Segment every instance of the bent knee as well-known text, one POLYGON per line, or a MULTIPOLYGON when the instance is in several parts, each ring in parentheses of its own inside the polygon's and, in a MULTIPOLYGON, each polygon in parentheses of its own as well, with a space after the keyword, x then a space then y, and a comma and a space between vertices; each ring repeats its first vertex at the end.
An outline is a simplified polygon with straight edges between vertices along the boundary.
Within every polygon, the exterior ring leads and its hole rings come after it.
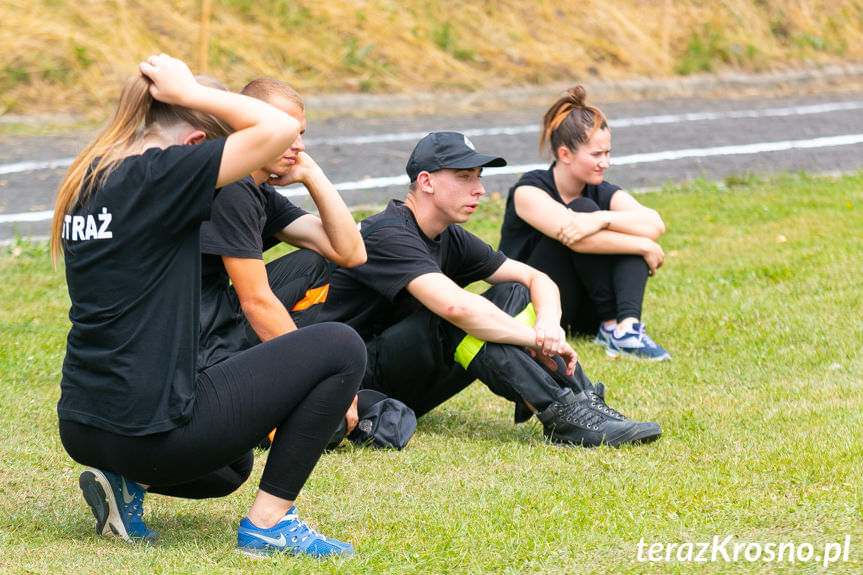
POLYGON ((601 210, 600 206, 593 200, 587 197, 578 197, 569 203, 567 206, 570 210, 577 212, 592 212, 601 210))
POLYGON ((343 367, 350 370, 358 368, 361 372, 365 370, 366 348, 364 341, 354 329, 346 324, 337 322, 324 322, 303 328, 305 330, 313 330, 319 333, 320 340, 323 344, 322 351, 335 360, 339 358, 343 367))

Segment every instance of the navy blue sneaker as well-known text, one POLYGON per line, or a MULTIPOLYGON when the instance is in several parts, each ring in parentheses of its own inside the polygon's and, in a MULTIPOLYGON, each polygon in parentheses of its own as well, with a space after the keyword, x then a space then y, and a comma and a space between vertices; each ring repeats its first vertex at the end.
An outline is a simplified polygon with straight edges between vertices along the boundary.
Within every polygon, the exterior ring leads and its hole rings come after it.
POLYGON ((610 357, 626 356, 654 361, 671 361, 670 353, 654 342, 646 333, 644 324, 637 321, 629 330, 618 336, 616 332, 611 336, 605 353, 610 357))
POLYGON ((278 524, 268 529, 263 529, 256 526, 247 518, 243 518, 238 528, 237 545, 239 551, 254 556, 284 553, 295 555, 309 555, 317 558, 350 557, 355 553, 351 544, 326 537, 318 533, 298 518, 296 507, 292 507, 278 524))
POLYGON ((598 329, 597 334, 593 341, 596 344, 608 347, 612 336, 613 336, 615 329, 614 327, 610 328, 606 328, 604 323, 601 322, 598 329))
POLYGON ((108 537, 119 537, 125 540, 136 540, 151 543, 156 541, 158 536, 157 532, 147 527, 143 521, 143 501, 146 490, 139 485, 117 474, 88 467, 79 477, 79 485, 86 501, 96 519, 96 530, 98 534, 108 537))

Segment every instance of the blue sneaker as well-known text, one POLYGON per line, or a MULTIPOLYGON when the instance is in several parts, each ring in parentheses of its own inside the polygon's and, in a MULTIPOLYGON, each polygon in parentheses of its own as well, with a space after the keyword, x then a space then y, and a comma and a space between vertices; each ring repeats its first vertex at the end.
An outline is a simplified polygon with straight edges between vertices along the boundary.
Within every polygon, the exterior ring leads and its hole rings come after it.
POLYGON ((324 536, 307 526, 303 521, 298 518, 296 506, 293 506, 275 527, 267 529, 257 527, 247 518, 242 519, 238 528, 237 545, 239 551, 253 556, 283 553, 295 555, 304 554, 319 558, 340 557, 348 557, 354 555, 354 547, 349 543, 338 541, 324 536))
POLYGON ((626 356, 645 359, 652 361, 671 361, 670 353, 654 342, 646 333, 644 324, 637 322, 628 330, 619 336, 615 332, 612 336, 606 349, 606 354, 610 357, 626 356))
POLYGON ((119 537, 125 540, 138 540, 150 543, 155 542, 158 536, 157 532, 148 528, 142 520, 144 496, 146 492, 140 485, 117 474, 88 467, 79 477, 79 484, 84 497, 96 519, 96 530, 98 534, 108 537, 119 537))
POLYGON ((615 330, 614 327, 610 328, 606 328, 604 323, 601 322, 599 326, 597 334, 593 341, 596 344, 608 347, 615 330))

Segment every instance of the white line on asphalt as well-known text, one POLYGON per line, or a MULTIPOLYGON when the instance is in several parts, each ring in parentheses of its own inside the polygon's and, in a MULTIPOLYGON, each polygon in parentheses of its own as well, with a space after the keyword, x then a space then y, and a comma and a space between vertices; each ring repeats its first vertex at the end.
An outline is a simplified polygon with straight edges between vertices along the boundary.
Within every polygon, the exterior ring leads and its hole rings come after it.
POLYGON ((628 118, 617 120, 609 120, 611 127, 620 127, 641 126, 685 122, 708 121, 727 119, 761 118, 770 117, 786 117, 800 115, 807 115, 848 111, 863 109, 863 102, 835 102, 815 105, 769 108, 761 110, 743 110, 720 112, 701 112, 628 118))
MULTIPOLYGON (((799 106, 769 108, 758 110, 744 110, 717 112, 698 112, 678 114, 670 114, 608 120, 611 128, 624 128, 628 127, 730 119, 781 117, 830 113, 863 109, 863 102, 851 101, 799 106)), ((314 138, 305 139, 305 143, 310 146, 319 145, 356 145, 410 141, 415 141, 425 136, 427 132, 405 132, 399 133, 314 139, 314 138)), ((471 138, 476 137, 538 133, 540 129, 538 125, 529 125, 525 126, 502 126, 490 128, 462 130, 462 133, 471 138)))
MULTIPOLYGON (((755 154, 800 149, 808 149, 863 144, 863 133, 801 140, 792 140, 702 148, 694 148, 612 157, 612 165, 642 164, 676 160, 689 158, 755 154)), ((339 192, 386 188, 406 185, 410 182, 406 175, 399 175, 336 183, 335 187, 339 192)), ((15 214, 0 214, 0 224, 40 221, 51 219, 53 211, 41 211, 15 214)), ((546 168, 548 164, 523 164, 496 168, 488 168, 482 173, 486 177, 519 174, 532 170, 546 168)), ((285 197, 301 197, 307 195, 306 189, 302 187, 293 186, 278 189, 285 197)))
MULTIPOLYGON (((702 148, 694 148, 612 157, 611 162, 612 166, 617 165, 642 164, 676 160, 688 158, 754 154, 799 149, 806 149, 854 145, 863 143, 863 133, 839 136, 825 137, 803 140, 795 140, 702 148)), ((338 183, 334 185, 339 192, 375 189, 405 185, 410 182, 406 175, 392 177, 374 178, 338 183)), ((483 171, 483 177, 518 174, 533 170, 547 168, 548 164, 522 164, 496 168, 489 168, 483 171)), ((279 189, 281 193, 288 197, 298 197, 308 195, 304 187, 293 187, 279 189)))
POLYGON ((0 175, 39 170, 49 170, 61 168, 66 168, 70 166, 74 158, 62 158, 64 159, 40 162, 32 161, 7 164, 0 164, 0 175))
MULTIPOLYGON (((609 120, 612 128, 620 128, 689 122, 771 117, 783 117, 830 113, 863 109, 863 102, 856 101, 819 104, 747 110, 716 112, 700 112, 660 115, 609 120)), ((357 145, 409 141, 416 141, 428 132, 404 132, 363 136, 323 138, 309 138, 304 141, 310 146, 331 145, 357 145)), ((41 162, 24 162, 8 164, 0 164, 0 175, 37 170, 67 168, 74 158, 65 158, 57 160, 41 162)), ((527 126, 505 126, 481 129, 468 129, 461 132, 470 137, 477 137, 536 133, 540 130, 537 124, 527 126)))
POLYGON ((18 223, 44 221, 53 218, 53 210, 47 210, 45 211, 39 211, 14 214, 0 214, 0 223, 18 223))

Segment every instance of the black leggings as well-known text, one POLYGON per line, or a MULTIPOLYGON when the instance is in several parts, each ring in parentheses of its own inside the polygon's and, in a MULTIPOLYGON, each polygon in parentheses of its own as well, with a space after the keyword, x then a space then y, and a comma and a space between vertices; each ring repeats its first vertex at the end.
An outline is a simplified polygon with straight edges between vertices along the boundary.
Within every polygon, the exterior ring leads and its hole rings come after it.
POLYGON ((113 472, 150 487, 149 492, 187 498, 200 498, 224 496, 236 490, 248 477, 252 469, 254 448, 273 428, 277 428, 260 484, 262 491, 291 501, 296 498, 354 397, 364 374, 366 353, 363 342, 353 329, 338 323, 324 323, 307 327, 258 345, 207 369, 198 376, 194 409, 190 420, 181 427, 166 432, 142 436, 124 436, 79 423, 60 420, 60 434, 63 445, 73 459, 82 464, 113 472))
MULTIPOLYGON (((642 256, 624 254, 620 255, 590 254, 577 253, 550 237, 542 236, 526 262, 550 276, 560 288, 562 309, 561 325, 575 333, 594 335, 601 321, 618 320, 633 317, 640 320, 644 295, 649 269, 642 256)), ((578 212, 590 212, 599 210, 599 206, 588 198, 581 197, 571 202, 567 207, 578 212)))

